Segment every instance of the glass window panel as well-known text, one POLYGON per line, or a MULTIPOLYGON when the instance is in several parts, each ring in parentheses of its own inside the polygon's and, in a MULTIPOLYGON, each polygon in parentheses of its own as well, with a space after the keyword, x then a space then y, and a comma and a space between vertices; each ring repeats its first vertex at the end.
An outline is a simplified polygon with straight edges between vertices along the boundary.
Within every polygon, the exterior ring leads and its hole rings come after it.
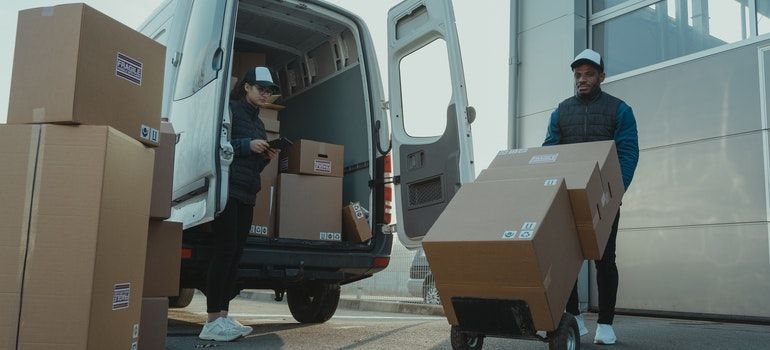
POLYGON ((603 55, 607 75, 617 74, 744 39, 748 37, 748 18, 746 6, 734 0, 665 0, 593 26, 592 36, 594 49, 603 55))
POLYGON ((400 69, 403 117, 404 127, 408 135, 415 137, 424 137, 439 136, 444 133, 447 121, 447 108, 451 100, 452 86, 449 65, 449 58, 446 44, 444 40, 438 39, 403 58, 400 63, 400 69))
POLYGON ((757 26, 759 34, 763 34, 770 33, 770 1, 764 0, 759 0, 756 2, 757 14, 757 26))
POLYGON ((633 0, 593 0, 592 3, 592 12, 595 13, 622 3, 631 1, 633 0))

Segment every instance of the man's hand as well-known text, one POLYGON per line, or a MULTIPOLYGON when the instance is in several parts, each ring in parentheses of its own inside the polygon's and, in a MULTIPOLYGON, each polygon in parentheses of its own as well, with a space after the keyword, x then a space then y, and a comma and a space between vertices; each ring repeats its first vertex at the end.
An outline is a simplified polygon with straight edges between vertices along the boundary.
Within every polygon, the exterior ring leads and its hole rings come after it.
POLYGON ((263 153, 264 156, 271 160, 276 159, 278 156, 280 151, 276 149, 270 148, 268 148, 265 153, 263 153))
POLYGON ((257 153, 262 153, 269 148, 269 144, 266 140, 256 139, 251 141, 250 142, 250 148, 252 152, 257 153))

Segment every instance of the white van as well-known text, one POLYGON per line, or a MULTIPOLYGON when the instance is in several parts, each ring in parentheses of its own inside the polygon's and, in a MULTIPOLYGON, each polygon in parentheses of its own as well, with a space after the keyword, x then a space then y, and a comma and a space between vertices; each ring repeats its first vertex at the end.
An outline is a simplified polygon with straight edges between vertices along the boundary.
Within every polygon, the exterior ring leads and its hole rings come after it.
POLYGON ((291 314, 300 322, 324 322, 334 314, 339 298, 339 286, 366 278, 388 266, 392 237, 384 220, 384 183, 395 183, 398 233, 403 243, 414 249, 460 186, 474 179, 471 129, 474 113, 468 106, 451 0, 407 0, 392 8, 388 15, 389 103, 384 94, 373 43, 365 23, 347 10, 316 0, 168 0, 139 28, 140 32, 167 46, 163 112, 179 135, 176 151, 172 220, 184 222, 184 251, 181 279, 182 294, 173 301, 180 307, 189 302, 192 288, 203 289, 208 256, 207 238, 212 234, 203 228, 224 208, 228 191, 228 171, 232 156, 228 100, 233 52, 265 53, 268 67, 276 73, 282 90, 281 135, 293 140, 303 138, 344 145, 343 203, 359 202, 370 210, 373 238, 366 243, 336 242, 250 237, 242 259, 239 286, 244 289, 274 289, 278 300, 287 292, 291 314), (401 59, 437 40, 444 40, 453 84, 445 106, 447 122, 443 135, 431 137, 410 137, 403 124, 400 65, 401 59), (393 178, 384 178, 383 159, 391 151, 393 156, 393 178))

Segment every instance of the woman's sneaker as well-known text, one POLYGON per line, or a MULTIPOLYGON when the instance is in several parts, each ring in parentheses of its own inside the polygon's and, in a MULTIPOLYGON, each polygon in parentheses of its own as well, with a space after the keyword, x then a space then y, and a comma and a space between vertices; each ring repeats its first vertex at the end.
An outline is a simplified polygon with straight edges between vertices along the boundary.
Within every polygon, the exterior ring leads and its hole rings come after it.
POLYGON ((252 333, 253 329, 252 327, 243 325, 238 321, 234 318, 229 316, 224 318, 233 326, 233 327, 237 329, 241 332, 241 336, 246 336, 252 333))
POLYGON ((597 344, 610 345, 614 344, 617 340, 612 326, 608 324, 598 324, 595 336, 594 343, 597 344))
POLYGON ((582 315, 575 316, 575 318, 579 331, 579 334, 581 337, 588 334, 589 332, 585 324, 585 322, 582 315))
POLYGON ((214 321, 206 323, 198 337, 203 340, 210 340, 227 342, 232 341, 242 336, 242 331, 236 328, 224 317, 219 317, 214 321))

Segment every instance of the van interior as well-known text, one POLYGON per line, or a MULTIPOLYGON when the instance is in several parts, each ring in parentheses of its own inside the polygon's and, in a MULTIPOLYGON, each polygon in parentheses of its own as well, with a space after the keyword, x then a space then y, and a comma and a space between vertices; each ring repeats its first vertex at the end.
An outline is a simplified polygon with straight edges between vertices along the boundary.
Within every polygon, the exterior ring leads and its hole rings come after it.
MULTIPOLYGON (((370 147, 372 140, 369 124, 370 112, 365 74, 360 58, 356 28, 344 23, 345 19, 330 11, 312 11, 305 6, 270 0, 241 0, 238 5, 233 57, 245 54, 264 54, 265 65, 270 68, 281 90, 281 98, 274 103, 285 106, 279 113, 280 135, 293 141, 307 139, 344 146, 343 206, 353 202, 360 202, 364 208, 369 208, 370 191, 369 182, 369 161, 373 151, 370 147)), ((350 248, 356 245, 364 246, 370 243, 350 243, 344 242, 311 242, 324 246, 335 245, 350 248)), ((240 79, 238 68, 234 63, 232 76, 240 79)), ((256 236, 252 240, 262 240, 256 236)))

